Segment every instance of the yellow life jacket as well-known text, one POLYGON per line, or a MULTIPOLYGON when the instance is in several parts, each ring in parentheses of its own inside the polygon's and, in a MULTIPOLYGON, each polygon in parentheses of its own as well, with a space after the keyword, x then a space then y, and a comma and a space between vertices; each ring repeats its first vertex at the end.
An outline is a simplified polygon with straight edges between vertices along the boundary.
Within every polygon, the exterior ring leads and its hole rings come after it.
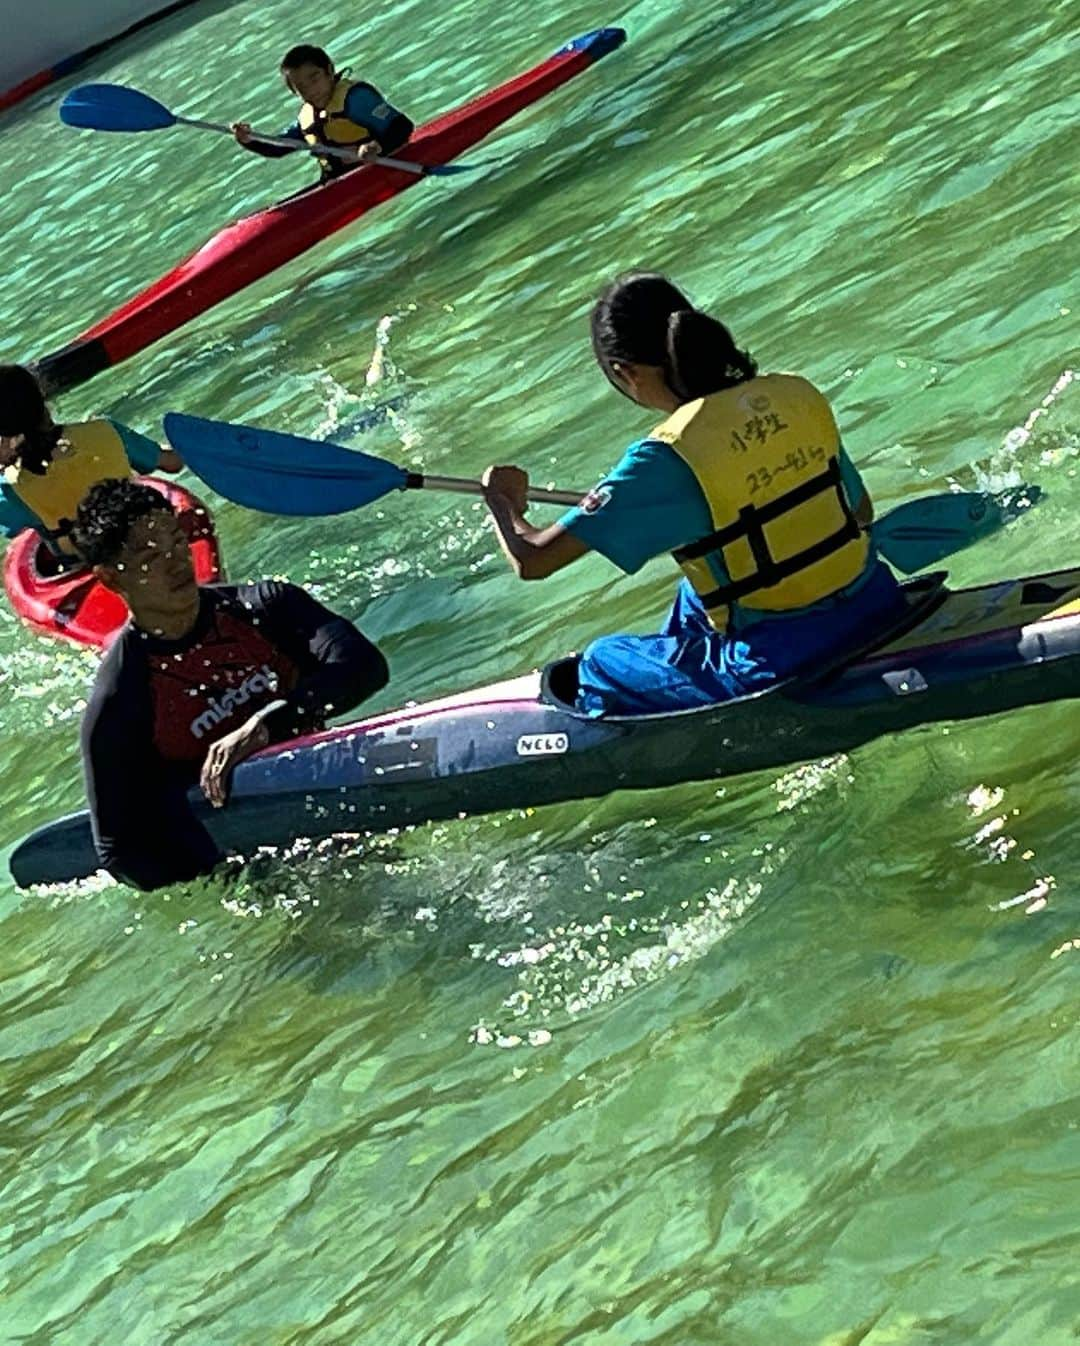
POLYGON ((713 532, 673 553, 719 631, 727 628, 732 604, 773 613, 801 608, 838 592, 858 577, 867 565, 870 544, 851 512, 841 481, 839 433, 827 401, 806 379, 772 373, 683 405, 651 436, 669 444, 691 468, 705 496, 712 516, 713 532))
MULTIPOLYGON (((366 127, 349 119, 343 112, 349 92, 358 82, 339 76, 326 109, 320 111, 308 102, 303 105, 298 117, 298 124, 305 141, 312 146, 325 145, 353 146, 370 139, 373 133, 366 127)), ((348 166, 333 156, 316 156, 325 175, 335 175, 348 166)))
POLYGON ((66 555, 76 555, 69 533, 79 505, 92 486, 105 479, 131 477, 132 471, 121 437, 108 421, 97 420, 64 427, 46 472, 39 474, 17 468, 9 470, 8 479, 19 499, 41 521, 38 530, 55 549, 66 555))

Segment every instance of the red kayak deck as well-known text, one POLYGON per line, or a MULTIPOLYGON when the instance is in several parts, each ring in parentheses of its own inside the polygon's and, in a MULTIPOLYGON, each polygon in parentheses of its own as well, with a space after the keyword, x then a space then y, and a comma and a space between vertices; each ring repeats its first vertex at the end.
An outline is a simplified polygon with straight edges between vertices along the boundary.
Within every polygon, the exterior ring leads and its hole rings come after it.
MULTIPOLYGON (((28 529, 19 534, 8 547, 4 563, 4 583, 12 607, 25 623, 40 634, 65 638, 90 647, 104 648, 129 618, 125 601, 84 570, 67 570, 57 573, 50 553, 36 532, 28 529)), ((190 539, 196 578, 199 583, 210 583, 223 578, 218 546, 209 514, 197 497, 176 484, 148 478, 143 481, 158 490, 172 503, 190 539)))
MULTIPOLYGON (((124 360, 304 252, 385 201, 418 184, 420 175, 372 164, 229 225, 184 262, 60 350, 40 360, 35 370, 51 395, 63 391, 124 360)), ((532 69, 419 129, 398 155, 420 165, 444 164, 481 140, 510 117, 562 85, 622 44, 624 30, 608 27, 578 38, 532 69)))

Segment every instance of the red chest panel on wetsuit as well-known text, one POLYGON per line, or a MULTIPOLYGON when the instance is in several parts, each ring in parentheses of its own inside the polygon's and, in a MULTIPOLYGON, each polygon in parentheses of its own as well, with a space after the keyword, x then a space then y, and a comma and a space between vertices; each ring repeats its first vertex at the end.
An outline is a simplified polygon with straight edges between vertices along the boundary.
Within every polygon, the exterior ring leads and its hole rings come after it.
POLYGON ((300 677, 296 665, 259 632, 256 626, 225 610, 218 610, 206 634, 191 647, 175 655, 150 654, 149 659, 155 747, 166 762, 201 762, 212 743, 240 726, 254 712, 293 689, 300 677))

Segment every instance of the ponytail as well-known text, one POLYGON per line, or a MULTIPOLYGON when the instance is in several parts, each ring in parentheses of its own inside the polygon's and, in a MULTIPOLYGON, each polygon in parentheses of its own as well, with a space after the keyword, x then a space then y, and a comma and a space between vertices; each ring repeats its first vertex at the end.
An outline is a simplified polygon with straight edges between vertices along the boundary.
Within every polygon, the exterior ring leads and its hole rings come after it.
POLYGON ((748 352, 738 349, 727 326, 708 315, 690 307, 673 312, 667 320, 664 371, 665 382, 682 401, 691 401, 755 377, 758 371, 757 364, 748 352))
POLYGON ((757 375, 757 364, 749 354, 737 347, 727 326, 696 308, 666 277, 655 273, 632 273, 615 280, 600 297, 591 316, 591 330, 594 353, 602 370, 615 387, 624 392, 614 374, 614 364, 622 362, 659 367, 670 390, 684 402, 733 386, 757 375))

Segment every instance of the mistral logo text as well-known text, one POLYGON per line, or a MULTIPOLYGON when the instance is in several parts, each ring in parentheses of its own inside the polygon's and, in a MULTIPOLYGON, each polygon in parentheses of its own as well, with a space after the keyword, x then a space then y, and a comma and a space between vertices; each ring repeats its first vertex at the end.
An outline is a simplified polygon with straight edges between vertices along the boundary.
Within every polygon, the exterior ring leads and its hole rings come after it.
POLYGON ((226 692, 218 699, 210 698, 206 709, 191 722, 190 729, 195 739, 199 740, 216 726, 232 716, 236 710, 261 693, 274 692, 277 687, 277 676, 271 668, 264 664, 261 669, 248 677, 237 687, 226 692))
POLYGON ((549 733, 523 735, 518 738, 516 748, 517 755, 524 756, 558 755, 566 753, 569 749, 569 739, 566 733, 549 733))

